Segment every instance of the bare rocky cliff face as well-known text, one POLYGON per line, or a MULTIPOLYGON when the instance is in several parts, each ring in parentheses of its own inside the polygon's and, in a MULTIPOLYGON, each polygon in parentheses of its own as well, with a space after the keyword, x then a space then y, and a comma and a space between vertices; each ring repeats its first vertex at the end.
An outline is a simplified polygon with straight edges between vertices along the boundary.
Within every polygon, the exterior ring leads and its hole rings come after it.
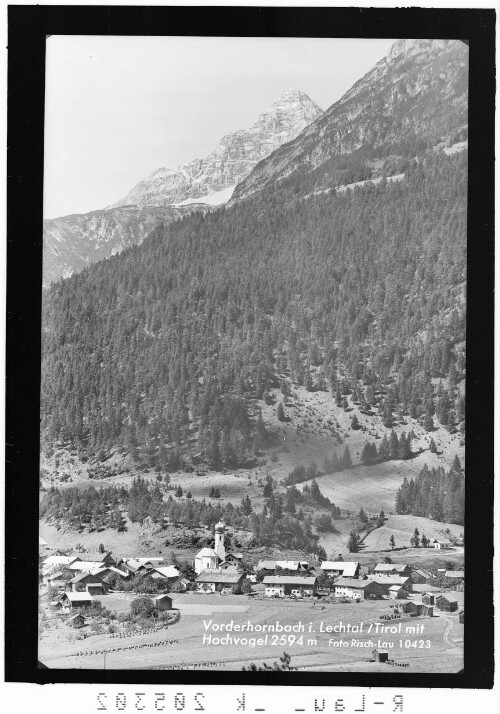
POLYGON ((236 131, 224 136, 217 148, 206 158, 193 161, 176 169, 160 168, 133 187, 126 197, 116 203, 114 207, 132 204, 139 206, 159 206, 177 204, 185 202, 203 202, 213 194, 220 194, 220 204, 226 201, 236 184, 246 177, 256 164, 280 146, 292 140, 309 124, 322 114, 322 110, 303 92, 291 89, 283 93, 279 98, 249 129, 236 131))
POLYGON ((460 41, 436 40, 399 40, 392 47, 389 53, 342 97, 311 124, 294 140, 278 149, 258 166, 235 189, 231 202, 239 200, 259 191, 278 185, 296 173, 321 172, 320 166, 363 150, 372 158, 397 153, 403 142, 431 146, 445 140, 466 127, 468 119, 468 47, 460 41))
POLYGON ((278 147, 296 137, 307 125, 321 114, 321 109, 304 93, 293 89, 287 91, 247 130, 236 131, 224 137, 213 153, 205 159, 195 160, 183 167, 175 169, 160 168, 135 186, 125 198, 109 208, 91 212, 44 220, 43 233, 44 245, 43 268, 43 284, 45 288, 61 277, 65 278, 97 261, 111 256, 130 246, 140 244, 149 233, 162 223, 167 223, 194 211, 207 211, 228 201, 237 182, 247 176, 254 166, 278 147))
POLYGON ((126 207, 118 209, 94 211, 86 214, 74 214, 54 219, 43 220, 43 233, 44 244, 43 255, 43 286, 48 287, 52 282, 68 277, 75 272, 79 272, 94 262, 111 256, 130 246, 140 244, 159 224, 170 222, 190 211, 186 208, 178 209, 171 207, 143 209, 135 207, 126 207))

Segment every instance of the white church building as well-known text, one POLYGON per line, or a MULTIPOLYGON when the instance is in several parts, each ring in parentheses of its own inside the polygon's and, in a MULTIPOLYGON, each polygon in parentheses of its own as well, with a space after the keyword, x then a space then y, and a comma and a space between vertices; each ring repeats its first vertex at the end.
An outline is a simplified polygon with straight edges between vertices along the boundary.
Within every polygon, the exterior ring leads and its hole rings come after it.
POLYGON ((224 535, 225 525, 222 521, 215 525, 215 544, 213 549, 206 547, 200 550, 195 557, 195 561, 194 566, 197 576, 203 571, 217 571, 221 570, 221 565, 225 560, 226 556, 226 552, 224 544, 224 535))

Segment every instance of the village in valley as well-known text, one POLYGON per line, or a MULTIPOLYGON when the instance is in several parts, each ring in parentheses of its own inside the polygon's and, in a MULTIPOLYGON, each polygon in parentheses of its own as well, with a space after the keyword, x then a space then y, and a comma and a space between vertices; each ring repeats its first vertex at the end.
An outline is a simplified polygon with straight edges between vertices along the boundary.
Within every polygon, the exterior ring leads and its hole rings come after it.
POLYGON ((464 598, 464 569, 447 567, 443 563, 463 562, 463 540, 452 537, 428 542, 421 566, 417 558, 408 558, 412 564, 387 556, 377 562, 373 554, 361 553, 358 560, 345 560, 340 552, 336 561, 315 558, 283 560, 270 558, 252 559, 246 552, 234 552, 226 548, 231 530, 221 520, 213 527, 213 545, 201 548, 191 560, 169 562, 160 556, 122 556, 106 550, 101 543, 97 551, 56 549, 39 537, 40 592, 39 659, 49 667, 62 668, 241 669, 250 663, 273 662, 283 654, 298 669, 329 671, 371 670, 384 671, 390 666, 423 672, 431 658, 436 671, 459 671, 463 650, 464 598), (231 637, 220 630, 248 631, 247 636, 231 637), (289 634, 305 630, 303 623, 308 623, 309 634, 289 634), (266 636, 251 636, 253 630, 266 636))

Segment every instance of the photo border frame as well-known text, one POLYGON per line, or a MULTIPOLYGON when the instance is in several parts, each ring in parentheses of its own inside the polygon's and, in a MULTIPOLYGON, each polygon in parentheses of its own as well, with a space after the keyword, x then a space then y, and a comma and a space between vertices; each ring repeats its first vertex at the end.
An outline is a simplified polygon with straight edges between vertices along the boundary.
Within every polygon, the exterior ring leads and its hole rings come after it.
POLYGON ((493 684, 493 470, 494 178, 495 11, 490 9, 412 9, 221 7, 8 6, 8 106, 6 428, 5 559, 5 680, 10 682, 67 683, 218 684, 311 686, 492 688, 493 684), (465 553, 467 621, 464 631, 464 670, 455 674, 364 673, 286 672, 249 672, 201 670, 138 670, 48 669, 37 662, 38 570, 38 491, 40 408, 44 106, 46 37, 54 34, 75 35, 179 35, 183 36, 409 38, 459 39, 469 44, 469 148, 467 245, 466 468, 466 507, 467 545, 465 553), (21 565, 27 568, 20 587, 17 577, 21 565))

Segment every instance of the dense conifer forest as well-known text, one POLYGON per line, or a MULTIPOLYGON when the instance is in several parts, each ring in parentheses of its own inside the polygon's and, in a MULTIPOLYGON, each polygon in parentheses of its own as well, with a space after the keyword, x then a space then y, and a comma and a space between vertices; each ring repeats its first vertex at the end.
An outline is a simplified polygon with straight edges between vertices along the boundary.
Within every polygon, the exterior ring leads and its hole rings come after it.
MULTIPOLYGON (((387 429, 405 414, 422 421, 430 432, 438 422, 452 431, 463 430, 465 401, 457 385, 464 377, 467 152, 450 156, 430 151, 405 164, 403 181, 303 197, 290 185, 203 216, 194 214, 155 231, 145 242, 54 285, 44 296, 41 428, 43 452, 50 453, 57 442, 75 449, 83 460, 115 451, 131 455, 138 467, 174 470, 203 462, 211 468, 246 466, 269 445, 271 437, 259 411, 271 388, 290 382, 313 390, 326 390, 340 406, 350 394, 367 410, 378 410, 387 429)), ((362 458, 366 461, 393 457, 388 443, 388 455, 373 452, 371 445, 362 458)), ((392 446, 402 459, 408 457, 410 438, 392 446)))
POLYGON ((464 525, 465 497, 465 480, 458 458, 456 458, 450 470, 446 472, 442 467, 430 469, 425 465, 414 481, 405 478, 402 485, 397 491, 395 505, 397 514, 407 514, 464 525))

